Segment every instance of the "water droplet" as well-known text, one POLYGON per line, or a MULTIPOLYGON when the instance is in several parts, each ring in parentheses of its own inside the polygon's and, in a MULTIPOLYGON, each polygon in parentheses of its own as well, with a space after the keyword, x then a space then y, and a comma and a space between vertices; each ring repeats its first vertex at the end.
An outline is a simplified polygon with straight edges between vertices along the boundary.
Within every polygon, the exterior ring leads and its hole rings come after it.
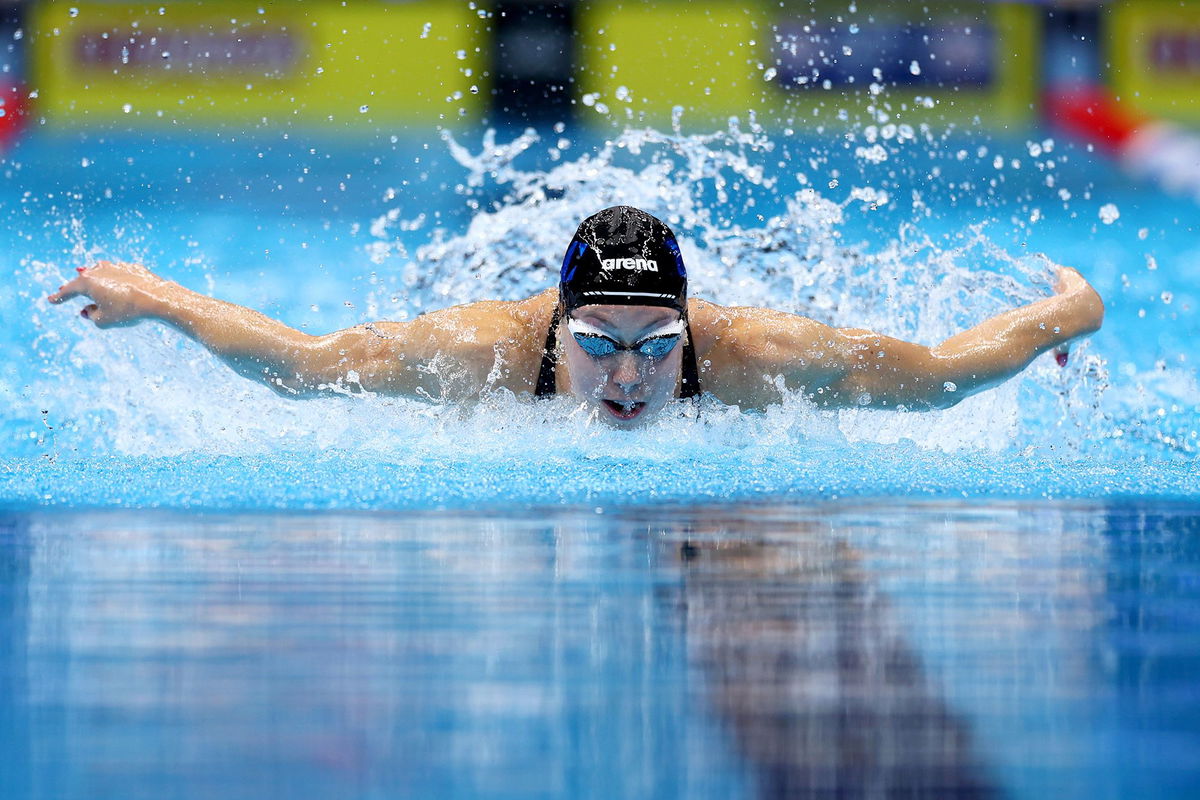
POLYGON ((127 114, 132 111, 132 105, 129 103, 125 103, 122 107, 123 112, 127 114))
POLYGON ((919 64, 915 59, 909 64, 909 70, 911 74, 916 75, 921 75, 921 68, 919 64))
POLYGON ((1112 203, 1108 203, 1099 208, 1099 217, 1105 225, 1111 225, 1121 216, 1118 207, 1112 203))
POLYGON ((957 391, 957 386, 954 382, 948 381, 944 383, 943 388, 944 392, 949 393, 953 393, 957 391))
POLYGON ((369 110, 369 106, 366 104, 364 104, 359 107, 359 113, 367 113, 369 110))
POLYGON ((1160 298, 1164 304, 1170 305, 1173 300, 1173 293, 1169 291, 1165 291, 1161 293, 1160 298))
POLYGON ((420 39, 426 39, 430 33, 431 27, 431 22, 426 22, 423 26, 420 35, 420 39))
POLYGON ((777 71, 775 67, 771 67, 766 69, 763 75, 764 80, 769 81, 773 80, 777 76, 777 71))
POLYGON ((1149 232, 1147 228, 1141 228, 1138 232, 1138 236, 1139 240, 1144 240, 1148 238, 1149 232))
POLYGON ((79 13, 79 9, 75 7, 71 7, 68 11, 69 16, 73 18, 77 17, 79 13))

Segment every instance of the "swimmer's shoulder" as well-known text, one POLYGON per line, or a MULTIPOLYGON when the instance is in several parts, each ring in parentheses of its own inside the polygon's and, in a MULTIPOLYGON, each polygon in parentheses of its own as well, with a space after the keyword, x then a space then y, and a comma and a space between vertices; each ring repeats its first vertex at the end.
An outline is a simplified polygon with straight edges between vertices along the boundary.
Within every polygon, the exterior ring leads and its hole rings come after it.
POLYGON ((757 306, 725 306, 701 299, 689 299, 689 323, 695 347, 699 357, 719 355, 743 359, 780 344, 782 339, 793 341, 819 337, 826 326, 806 317, 757 306))
POLYGON ((486 300, 462 304, 424 313, 414 320, 433 326, 470 330, 478 340, 485 342, 519 344, 538 341, 538 352, 541 348, 540 339, 545 336, 557 301, 557 289, 550 289, 526 299, 514 301, 486 300))
POLYGON ((807 317, 760 307, 746 306, 725 306, 693 298, 689 303, 689 323, 699 365, 701 385, 720 400, 745 407, 761 407, 779 400, 774 377, 807 361, 806 357, 831 329, 807 317))
POLYGON ((558 291, 554 287, 526 299, 515 301, 488 301, 477 304, 480 313, 488 319, 498 340, 502 340, 512 351, 514 357, 519 353, 524 353, 540 361, 545 340, 558 299, 558 291))
POLYGON ((502 364, 500 383, 516 393, 532 393, 535 388, 547 335, 558 300, 558 288, 552 288, 526 299, 517 301, 489 301, 482 304, 481 313, 486 314, 491 321, 490 335, 495 337, 495 352, 502 364))
POLYGON ((494 388, 504 387, 518 393, 533 392, 546 334, 557 302, 557 289, 551 289, 525 299, 514 301, 479 301, 426 312, 407 322, 378 323, 369 327, 385 338, 402 338, 407 331, 414 341, 423 342, 425 349, 454 357, 484 385, 494 388))
POLYGON ((552 288, 528 298, 514 301, 482 301, 458 307, 462 322, 474 329, 481 357, 491 358, 494 368, 495 386, 503 386, 517 393, 531 393, 535 387, 547 334, 558 299, 558 288, 552 288))

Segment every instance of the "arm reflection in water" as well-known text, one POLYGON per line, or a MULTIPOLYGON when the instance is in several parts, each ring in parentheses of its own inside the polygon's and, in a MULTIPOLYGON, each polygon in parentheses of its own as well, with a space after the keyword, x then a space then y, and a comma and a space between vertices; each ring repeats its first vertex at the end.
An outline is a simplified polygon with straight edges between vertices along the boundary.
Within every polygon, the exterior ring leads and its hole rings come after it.
POLYGON ((666 558, 678 558, 684 570, 680 601, 691 661, 699 669, 716 711, 730 725, 740 750, 756 769, 762 797, 991 797, 997 794, 988 783, 973 752, 969 730, 925 680, 918 659, 903 639, 886 601, 858 565, 856 553, 843 543, 831 540, 827 527, 793 522, 740 536, 712 521, 707 528, 688 527, 678 539, 665 532, 666 558))

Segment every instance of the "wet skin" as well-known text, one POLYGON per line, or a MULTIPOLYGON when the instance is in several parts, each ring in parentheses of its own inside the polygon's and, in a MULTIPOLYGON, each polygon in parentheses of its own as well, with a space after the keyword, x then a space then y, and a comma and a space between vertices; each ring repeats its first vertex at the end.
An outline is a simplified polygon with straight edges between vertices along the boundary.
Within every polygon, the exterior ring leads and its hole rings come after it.
MULTIPOLYGON (((594 357, 585 352, 562 322, 557 337, 563 358, 559 362, 565 366, 565 383, 561 383, 597 417, 619 428, 634 427, 651 418, 676 396, 682 365, 683 339, 664 357, 655 359, 635 351, 624 350, 605 357, 594 357)), ((679 312, 668 308, 621 305, 592 305, 581 307, 572 312, 572 317, 596 328, 618 343, 629 347, 663 326, 679 319, 679 312)))
MULTIPOLYGON (((434 402, 464 402, 500 389, 531 398, 535 392, 546 332, 559 299, 555 288, 520 301, 482 301, 429 312, 406 322, 381 321, 313 337, 253 310, 195 293, 136 264, 102 262, 84 269, 47 298, 56 305, 83 295, 92 299, 79 313, 99 328, 119 327, 150 319, 166 322, 202 344, 236 371, 288 397, 312 397, 334 388, 420 398, 434 402)), ((1059 267, 1053 295, 998 314, 932 347, 857 328, 836 328, 802 316, 765 308, 723 306, 693 297, 687 314, 703 392, 722 403, 755 410, 781 401, 786 392, 801 391, 823 408, 854 407, 917 410, 945 408, 1016 375, 1040 354, 1053 350, 1063 364, 1066 347, 1101 328, 1105 308, 1098 294, 1076 270, 1059 267)), ((623 350, 604 357, 589 356, 560 323, 556 382, 560 392, 572 395, 604 421, 624 429, 640 425, 662 410, 677 393, 684 351, 680 343, 659 359, 623 350)), ((678 318, 674 310, 639 306, 584 306, 573 316, 626 348, 678 318)))

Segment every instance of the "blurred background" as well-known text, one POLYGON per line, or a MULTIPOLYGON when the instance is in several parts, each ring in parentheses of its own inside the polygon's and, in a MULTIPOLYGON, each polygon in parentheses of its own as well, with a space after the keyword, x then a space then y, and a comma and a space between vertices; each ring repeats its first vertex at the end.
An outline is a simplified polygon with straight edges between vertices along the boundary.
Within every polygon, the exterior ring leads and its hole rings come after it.
POLYGON ((1005 128, 1051 118, 1114 148, 1124 130, 1145 117, 1194 124, 1200 121, 1200 5, 1189 0, 1118 0, 1114 2, 874 2, 870 0, 751 2, 708 1, 472 2, 348 0, 344 2, 46 2, 0 3, 5 140, 35 128, 58 132, 94 128, 130 130, 221 128, 244 131, 281 126, 354 133, 467 124, 669 124, 674 114, 699 127, 749 113, 803 127, 860 115, 873 103, 886 103, 895 119, 1005 128), (1094 123, 1090 129, 1077 118, 1086 88, 1094 123))

